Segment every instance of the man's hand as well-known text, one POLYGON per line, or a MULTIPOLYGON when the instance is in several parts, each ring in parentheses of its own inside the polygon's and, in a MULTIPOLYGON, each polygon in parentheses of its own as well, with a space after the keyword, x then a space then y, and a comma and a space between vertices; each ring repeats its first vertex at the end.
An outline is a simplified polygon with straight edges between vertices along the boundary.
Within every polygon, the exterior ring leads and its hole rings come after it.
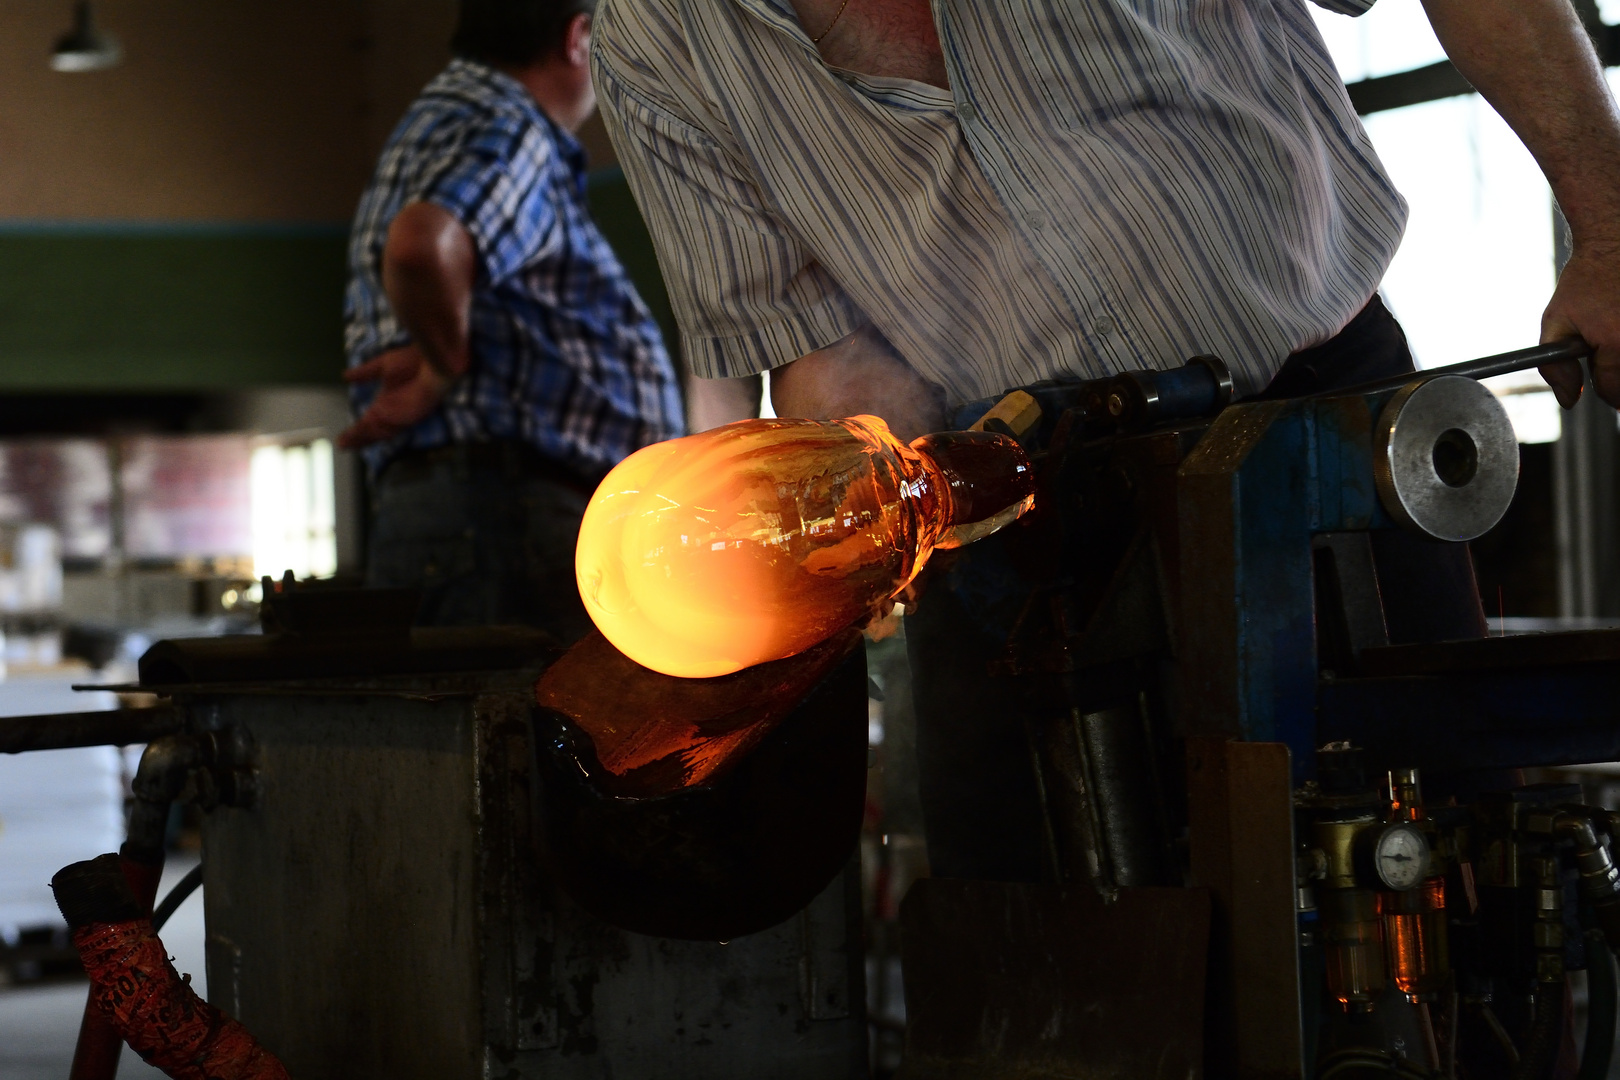
MULTIPOLYGON (((1620 408, 1620 243, 1606 246, 1591 246, 1575 250, 1560 276, 1555 292, 1542 318, 1541 340, 1545 343, 1580 337, 1595 349, 1591 364, 1594 388, 1604 402, 1620 408)), ((1543 377, 1553 389, 1561 406, 1569 409, 1580 399, 1584 376, 1578 362, 1568 361, 1539 369, 1543 377)))
POLYGON ((470 362, 470 315, 476 274, 476 248, 471 235, 452 214, 434 203, 412 201, 400 210, 389 227, 382 260, 382 279, 389 303, 414 344, 421 349, 421 356, 443 375, 453 377, 465 373, 470 362))
POLYGON ((415 202, 403 207, 390 226, 383 255, 382 273, 385 290, 398 319, 413 339, 411 344, 381 354, 343 373, 349 383, 381 381, 379 393, 365 413, 337 438, 340 448, 355 449, 389 439, 430 415, 444 397, 453 379, 465 372, 470 362, 469 323, 476 254, 471 236, 447 211, 431 203, 415 202))
POLYGON ((381 354, 345 372, 344 379, 351 383, 381 381, 379 393, 361 417, 338 436, 337 445, 344 449, 356 449, 391 438, 429 416, 444 397, 451 380, 436 370, 414 344, 381 354))

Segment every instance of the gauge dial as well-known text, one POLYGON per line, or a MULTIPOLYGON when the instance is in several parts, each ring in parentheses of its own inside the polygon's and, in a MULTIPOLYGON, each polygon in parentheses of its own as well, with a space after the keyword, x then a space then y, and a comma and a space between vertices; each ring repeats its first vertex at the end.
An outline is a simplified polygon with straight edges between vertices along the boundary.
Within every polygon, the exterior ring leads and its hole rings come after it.
POLYGON ((1411 824, 1395 823, 1384 828, 1376 838, 1373 849, 1373 860, 1375 872, 1384 885, 1391 890, 1404 891, 1415 888, 1427 875, 1430 855, 1428 842, 1423 832, 1411 824))

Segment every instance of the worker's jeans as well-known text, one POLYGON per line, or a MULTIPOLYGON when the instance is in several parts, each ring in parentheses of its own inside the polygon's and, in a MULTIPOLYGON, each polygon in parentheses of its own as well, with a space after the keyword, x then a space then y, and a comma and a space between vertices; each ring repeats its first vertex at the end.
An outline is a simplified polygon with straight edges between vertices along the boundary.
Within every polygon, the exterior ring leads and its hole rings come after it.
POLYGON ((531 455, 516 449, 503 453, 486 448, 481 454, 456 447, 414 455, 390 464, 373 485, 367 583, 376 586, 418 586, 424 591, 417 622, 421 625, 523 624, 543 629, 568 645, 591 628, 575 583, 574 552, 580 521, 589 497, 589 486, 536 466, 531 455))
MULTIPOLYGON (((1041 814, 1024 730, 1013 711, 1006 682, 988 677, 989 662, 999 657, 1028 595, 1039 587, 1010 556, 1002 534, 962 548, 947 572, 931 581, 916 612, 905 620, 916 713, 919 787, 931 869, 936 876, 1012 881, 1041 879, 1041 814)), ((1393 643, 1483 637, 1486 629, 1467 546, 1425 540, 1401 529, 1374 532, 1373 547, 1393 643)), ((1291 356, 1262 396, 1288 397, 1348 386, 1411 370, 1414 363, 1399 325, 1376 298, 1342 333, 1327 343, 1291 356)))

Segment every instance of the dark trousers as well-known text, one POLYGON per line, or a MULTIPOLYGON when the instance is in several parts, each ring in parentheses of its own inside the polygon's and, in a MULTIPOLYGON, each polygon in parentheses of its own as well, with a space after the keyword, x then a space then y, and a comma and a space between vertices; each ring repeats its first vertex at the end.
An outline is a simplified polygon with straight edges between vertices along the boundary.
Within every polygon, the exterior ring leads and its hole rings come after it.
POLYGON ((581 638, 591 626, 578 594, 574 571, 574 547, 592 485, 550 464, 517 443, 449 447, 407 455, 391 463, 374 483, 367 583, 378 586, 417 586, 424 592, 417 622, 424 626, 519 624, 544 629, 564 645, 581 638))
MULTIPOLYGON (((986 672, 990 661, 999 656, 1029 593, 1042 585, 1019 568, 1000 534, 961 549, 948 571, 931 581, 921 605, 905 622, 916 712, 919 788, 932 872, 939 876, 1011 881, 1040 880, 1043 865, 1041 812, 1023 728, 1009 712, 1006 686, 986 672)), ((1392 640, 1397 643, 1483 637, 1487 631, 1467 546, 1426 540, 1404 530, 1379 530, 1371 538, 1392 640)), ((1262 397, 1290 397, 1354 385, 1414 369, 1403 331, 1377 298, 1333 340, 1289 357, 1262 397)))

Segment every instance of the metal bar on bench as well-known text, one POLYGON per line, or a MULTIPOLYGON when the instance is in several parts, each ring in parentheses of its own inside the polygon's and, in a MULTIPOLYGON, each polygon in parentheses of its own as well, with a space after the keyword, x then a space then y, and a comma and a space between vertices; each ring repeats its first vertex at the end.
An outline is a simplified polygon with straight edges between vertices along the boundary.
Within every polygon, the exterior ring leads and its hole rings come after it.
POLYGON ((1399 388, 1417 379, 1446 375, 1458 375, 1478 379, 1482 379, 1563 361, 1587 359, 1592 353, 1591 346, 1579 339, 1551 343, 1475 359, 1441 367, 1420 370, 1343 389, 1325 391, 1313 396, 1334 397, 1368 394, 1399 388))
POLYGON ((124 709, 11 717, 0 717, 0 753, 12 754, 31 751, 107 745, 128 745, 142 743, 182 730, 181 711, 173 706, 159 706, 154 708, 124 709))

